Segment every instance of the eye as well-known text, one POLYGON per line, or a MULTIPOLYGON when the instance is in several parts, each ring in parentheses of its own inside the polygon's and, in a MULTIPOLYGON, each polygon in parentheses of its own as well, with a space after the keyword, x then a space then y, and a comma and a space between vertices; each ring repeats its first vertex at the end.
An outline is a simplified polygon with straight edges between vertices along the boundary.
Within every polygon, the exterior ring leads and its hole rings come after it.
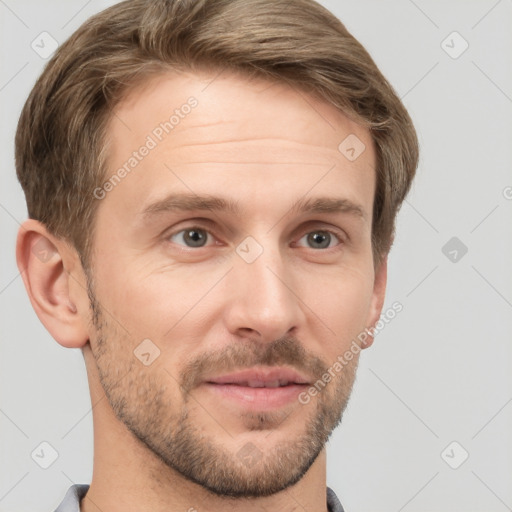
POLYGON ((208 231, 202 228, 198 227, 190 227, 183 229, 169 237, 169 240, 180 245, 184 245, 191 248, 199 248, 205 246, 209 235, 210 235, 208 231))
POLYGON ((340 236, 333 232, 328 230, 316 230, 308 233, 301 238, 298 243, 300 244, 300 240, 306 239, 306 243, 310 244, 310 247, 317 249, 328 249, 342 243, 342 240, 340 236), (337 240, 338 244, 332 245, 332 242, 336 242, 337 240))

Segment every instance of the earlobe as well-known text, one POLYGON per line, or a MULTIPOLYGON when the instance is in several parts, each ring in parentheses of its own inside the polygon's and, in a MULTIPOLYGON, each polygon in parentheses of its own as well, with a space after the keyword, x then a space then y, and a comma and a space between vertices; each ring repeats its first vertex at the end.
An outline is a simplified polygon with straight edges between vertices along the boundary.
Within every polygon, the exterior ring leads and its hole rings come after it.
POLYGON ((47 231, 43 224, 30 218, 19 228, 16 250, 17 263, 25 285, 31 303, 40 320, 57 342, 66 347, 73 348, 82 347, 88 340, 88 335, 76 305, 69 292, 69 280, 73 278, 68 273, 65 260, 70 258, 65 249, 65 244, 47 231))
POLYGON ((384 303, 387 280, 387 256, 385 254, 375 272, 374 285, 370 308, 367 321, 367 337, 363 343, 361 348, 369 348, 374 342, 373 328, 378 321, 380 317, 384 303))

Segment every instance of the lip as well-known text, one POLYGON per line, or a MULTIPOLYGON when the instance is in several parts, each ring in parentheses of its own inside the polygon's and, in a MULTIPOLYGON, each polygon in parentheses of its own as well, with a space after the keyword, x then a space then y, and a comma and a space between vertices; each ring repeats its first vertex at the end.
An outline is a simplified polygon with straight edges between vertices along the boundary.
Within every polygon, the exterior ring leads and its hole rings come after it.
POLYGON ((284 367, 275 367, 271 368, 252 368, 216 377, 206 379, 206 383, 223 384, 241 384, 250 381, 259 381, 265 383, 276 381, 288 381, 289 383, 300 384, 309 384, 309 379, 292 369, 284 367))
POLYGON ((223 402, 227 402, 245 410, 260 411, 267 411, 283 407, 293 402, 298 403, 298 395, 306 389, 309 384, 308 379, 292 369, 280 367, 281 368, 271 368, 249 369, 207 379, 202 385, 207 391, 212 393, 223 402), (275 381, 288 381, 287 385, 276 387, 251 387, 246 384, 250 381, 259 384, 270 383, 275 385, 275 381))

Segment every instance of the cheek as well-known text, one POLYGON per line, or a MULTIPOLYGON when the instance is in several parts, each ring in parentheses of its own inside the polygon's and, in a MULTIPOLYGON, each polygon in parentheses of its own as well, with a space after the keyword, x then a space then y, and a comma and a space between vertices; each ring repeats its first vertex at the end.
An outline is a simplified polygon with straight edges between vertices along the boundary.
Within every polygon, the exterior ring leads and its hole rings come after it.
POLYGON ((315 281, 316 285, 309 284, 307 297, 303 299, 305 304, 309 307, 328 336, 332 341, 331 346, 333 351, 337 354, 346 349, 357 335, 364 331, 373 293, 373 271, 370 267, 367 271, 358 271, 343 269, 328 278, 315 281))
POLYGON ((110 322, 123 327, 118 329, 123 335, 133 351, 143 340, 150 339, 159 349, 158 363, 165 360, 168 370, 179 367, 179 362, 185 359, 207 329, 207 302, 204 297, 208 290, 220 278, 214 272, 205 277, 182 272, 178 269, 168 269, 159 273, 149 273, 143 268, 130 271, 120 271, 129 268, 129 263, 125 265, 111 268, 102 274, 104 284, 97 296, 108 312, 110 322), (173 340, 181 341, 168 343, 173 340))
POLYGON ((352 329, 356 327, 358 331, 364 329, 366 320, 371 303, 373 284, 364 279, 356 279, 343 282, 339 288, 336 296, 337 302, 337 309, 340 320, 342 326, 350 326, 352 329))

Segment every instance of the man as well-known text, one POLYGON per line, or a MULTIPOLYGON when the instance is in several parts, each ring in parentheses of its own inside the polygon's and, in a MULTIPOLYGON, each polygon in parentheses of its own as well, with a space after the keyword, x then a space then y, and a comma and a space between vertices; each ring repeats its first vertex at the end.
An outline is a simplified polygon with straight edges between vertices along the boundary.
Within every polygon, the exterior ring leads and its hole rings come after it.
POLYGON ((292 511, 343 511, 335 493, 326 487, 326 441, 339 423, 350 394, 361 349, 371 345, 384 302, 388 253, 392 243, 395 217, 414 176, 419 154, 415 132, 406 110, 367 53, 336 18, 312 0, 128 0, 93 17, 60 47, 36 84, 22 112, 16 137, 16 162, 30 217, 18 232, 17 259, 32 304, 42 323, 62 346, 83 349, 93 406, 94 462, 92 483, 71 486, 58 511, 292 511))

